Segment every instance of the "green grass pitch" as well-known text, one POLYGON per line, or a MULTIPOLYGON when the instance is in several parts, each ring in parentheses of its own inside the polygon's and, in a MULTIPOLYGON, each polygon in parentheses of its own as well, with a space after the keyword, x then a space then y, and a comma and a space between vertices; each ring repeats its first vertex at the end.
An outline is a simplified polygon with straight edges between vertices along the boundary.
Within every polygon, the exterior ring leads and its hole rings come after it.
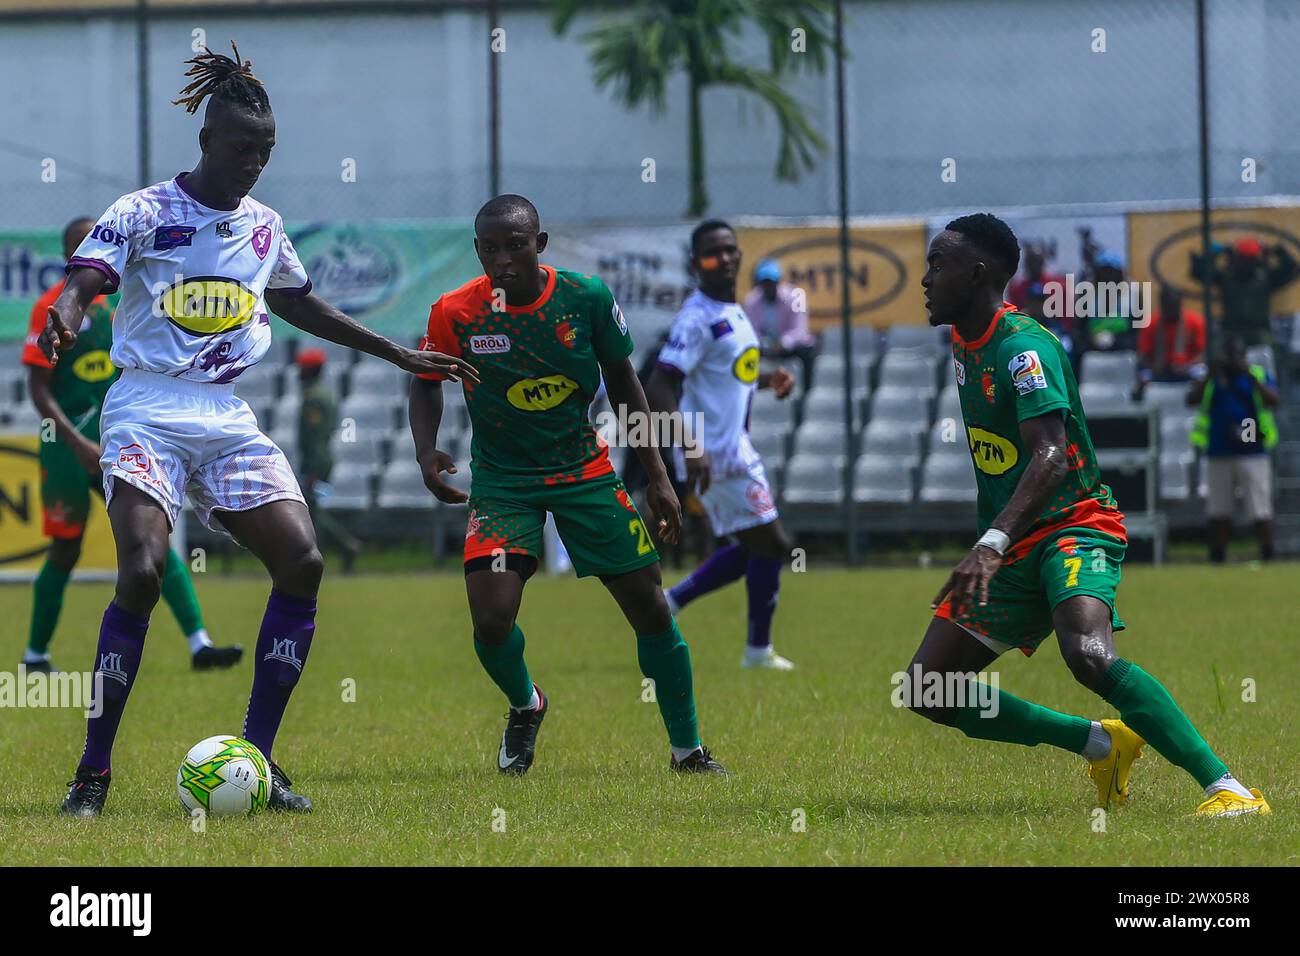
MULTIPOLYGON (((928 620, 928 605, 943 570, 819 570, 784 576, 776 646, 799 664, 794 674, 741 671, 745 595, 738 585, 694 604, 679 618, 694 658, 703 739, 732 772, 730 779, 677 778, 667 770, 668 748, 656 706, 644 702, 633 639, 610 598, 596 581, 535 578, 526 591, 521 619, 533 675, 553 699, 534 768, 525 779, 501 779, 494 766, 506 706, 472 653, 462 579, 450 574, 327 577, 312 655, 280 734, 275 756, 318 808, 312 816, 211 820, 204 834, 194 833, 179 808, 174 781, 179 760, 192 744, 214 733, 239 733, 252 671, 249 659, 233 672, 192 675, 183 641, 164 607, 156 611, 148 649, 115 750, 115 779, 102 820, 66 821, 54 813, 80 754, 84 723, 79 710, 0 709, 0 865, 231 864, 802 864, 1295 865, 1300 859, 1298 829, 1295 565, 1266 568, 1132 567, 1120 590, 1120 608, 1130 627, 1117 641, 1120 652, 1161 678, 1236 774, 1270 798, 1273 816, 1212 822, 1191 818, 1200 789, 1152 751, 1135 766, 1133 802, 1109 815, 1099 833, 1082 759, 1059 751, 972 741, 890 706, 891 674, 904 667, 928 620), (1256 681, 1256 701, 1241 700, 1245 677, 1256 681), (343 701, 346 680, 355 681, 355 702, 343 701)), ((1057 708, 1098 718, 1113 712, 1072 681, 1051 638, 1033 660, 1012 652, 997 664, 1002 688, 1057 708)), ((263 578, 205 576, 197 581, 210 630, 218 641, 253 645, 268 586, 263 578)), ((65 669, 89 666, 108 585, 70 587, 53 657, 65 669)), ((30 608, 27 587, 0 587, 9 671, 16 666, 30 608)))

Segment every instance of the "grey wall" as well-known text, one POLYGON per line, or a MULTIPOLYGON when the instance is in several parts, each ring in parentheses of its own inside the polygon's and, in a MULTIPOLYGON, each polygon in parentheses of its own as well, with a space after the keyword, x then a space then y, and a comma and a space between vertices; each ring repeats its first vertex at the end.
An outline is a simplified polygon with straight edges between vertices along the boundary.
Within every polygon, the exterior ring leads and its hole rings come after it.
MULTIPOLYGON (((1197 194, 1193 0, 1002 0, 848 2, 850 169, 853 212, 912 214, 961 207, 1192 198, 1197 194), (947 156, 957 161, 957 182, 941 182, 940 163, 947 156), (1107 30, 1107 53, 1090 52, 1092 29, 1107 30)), ((279 124, 279 146, 256 194, 291 218, 460 217, 472 214, 487 194, 487 22, 483 14, 463 11, 421 14, 159 17, 150 26, 151 181, 193 165, 199 120, 171 106, 195 28, 203 28, 213 49, 235 36, 270 90, 279 124), (339 164, 356 159, 359 181, 343 184, 339 164)), ((666 116, 624 112, 594 86, 580 39, 553 37, 543 9, 506 9, 502 15, 508 49, 502 57, 503 187, 533 196, 548 218, 648 221, 680 217, 686 203, 684 83, 674 82, 666 116), (657 162, 657 183, 641 182, 641 162, 648 156, 657 162)), ((92 16, 86 20, 0 21, 0 228, 44 227, 82 211, 96 212, 138 183, 135 25, 129 20, 92 16), (43 157, 58 161, 58 182, 40 182, 43 157)), ((1292 0, 1210 0, 1214 194, 1234 198, 1296 192, 1300 173, 1300 118, 1293 106, 1300 83, 1300 4, 1292 0), (1259 162, 1259 182, 1242 184, 1239 162, 1248 155, 1259 162)), ((715 213, 820 216, 834 212, 834 163, 830 155, 797 185, 774 182, 775 122, 755 101, 725 89, 705 96, 709 181, 715 213)), ((829 75, 799 78, 793 88, 833 145, 833 84, 829 75)), ((749 37, 752 61, 762 63, 761 48, 749 37)))

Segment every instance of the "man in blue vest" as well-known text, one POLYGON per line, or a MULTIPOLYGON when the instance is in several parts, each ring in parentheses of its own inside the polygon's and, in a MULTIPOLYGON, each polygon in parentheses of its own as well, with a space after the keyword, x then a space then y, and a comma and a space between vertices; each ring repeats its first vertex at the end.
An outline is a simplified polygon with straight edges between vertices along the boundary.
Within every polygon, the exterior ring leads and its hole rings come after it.
POLYGON ((1210 525, 1210 561, 1224 563, 1234 514, 1236 490, 1242 490, 1248 514, 1254 522, 1260 546, 1261 561, 1273 558, 1271 450, 1279 437, 1271 410, 1280 403, 1274 380, 1263 366, 1249 364, 1243 339, 1234 337, 1214 360, 1209 375, 1191 387, 1186 401, 1200 410, 1191 430, 1191 443, 1205 455, 1207 487, 1207 515, 1210 525))

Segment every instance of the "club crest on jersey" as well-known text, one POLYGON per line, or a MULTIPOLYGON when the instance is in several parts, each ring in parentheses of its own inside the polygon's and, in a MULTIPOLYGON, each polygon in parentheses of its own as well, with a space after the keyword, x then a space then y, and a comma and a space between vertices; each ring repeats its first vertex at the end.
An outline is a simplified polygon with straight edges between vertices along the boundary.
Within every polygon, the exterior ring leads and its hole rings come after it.
POLYGON ((1047 388, 1046 378, 1038 354, 1035 350, 1029 350, 1018 354, 1011 359, 1008 366, 1016 392, 1020 395, 1025 395, 1032 391, 1047 388))
POLYGON ((511 341, 508 336, 499 334, 484 334, 480 335, 471 335, 469 339, 470 351, 475 354, 502 354, 511 351, 511 341))
POLYGON ((956 379, 959 386, 965 386, 966 374, 965 366, 960 360, 954 360, 956 379))
POLYGON ((755 346, 750 346, 739 355, 733 364, 732 372, 738 380, 745 384, 752 384, 756 382, 759 376, 760 356, 760 349, 755 346))
POLYGON ((986 370, 982 373, 981 382, 982 390, 985 397, 989 403, 994 403, 995 399, 995 381, 991 370, 986 370))
POLYGON ((559 323, 555 328, 556 335, 559 341, 567 348, 571 349, 575 347, 577 336, 577 332, 568 320, 559 323))
POLYGON ((267 225, 259 225, 253 229, 251 236, 251 244, 254 251, 259 259, 265 259, 270 247, 271 241, 271 228, 267 225))
POLYGON ((171 322, 183 330, 198 335, 216 335, 244 325, 254 317, 257 297, 241 283, 225 277, 211 276, 200 276, 180 280, 164 291, 155 303, 155 314, 165 315, 171 322))
POLYGON ((976 467, 986 474, 993 476, 1002 475, 1015 466, 1018 460, 1018 452, 1014 444, 1006 438, 981 428, 967 427, 970 450, 976 467))
POLYGON ((506 397, 512 406, 523 411, 532 412, 549 410, 561 404, 578 390, 578 383, 563 375, 554 374, 538 378, 528 378, 517 381, 507 390, 506 397))
POLYGON ((137 443, 133 443, 123 447, 119 454, 118 466, 129 473, 134 474, 147 474, 151 469, 150 459, 142 446, 137 443))
POLYGON ((196 227, 179 225, 168 225, 156 228, 154 233, 153 246, 154 251, 165 251, 184 246, 191 246, 196 227))

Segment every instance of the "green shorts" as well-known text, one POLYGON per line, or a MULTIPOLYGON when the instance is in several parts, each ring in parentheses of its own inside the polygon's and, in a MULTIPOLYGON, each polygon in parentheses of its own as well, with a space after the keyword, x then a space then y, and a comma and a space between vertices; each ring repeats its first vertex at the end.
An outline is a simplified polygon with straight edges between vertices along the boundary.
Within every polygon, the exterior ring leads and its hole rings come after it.
POLYGON ((469 517, 464 550, 464 562, 506 554, 520 554, 539 558, 547 512, 554 514, 557 530, 579 577, 621 575, 655 563, 660 559, 649 533, 621 480, 612 472, 604 476, 579 482, 521 488, 506 488, 473 483, 469 501, 469 517))
POLYGON ((1085 527, 1060 529, 1048 535, 1019 560, 1001 567, 990 580, 988 602, 983 608, 972 601, 954 615, 949 597, 935 610, 935 616, 953 621, 999 652, 1016 647, 1029 656, 1054 629, 1052 614, 1057 605, 1072 597, 1088 594, 1104 602, 1111 610, 1113 631, 1126 627, 1116 612, 1116 590, 1121 578, 1121 564, 1127 548, 1127 542, 1085 527))
MULTIPOLYGON (((41 490, 44 534, 48 537, 62 539, 77 539, 83 536, 89 515, 92 490, 102 496, 102 475, 87 472, 69 446, 61 440, 39 443, 38 457, 41 473, 41 490)), ((100 408, 94 407, 78 415, 69 417, 79 433, 95 442, 99 442, 100 408)))

